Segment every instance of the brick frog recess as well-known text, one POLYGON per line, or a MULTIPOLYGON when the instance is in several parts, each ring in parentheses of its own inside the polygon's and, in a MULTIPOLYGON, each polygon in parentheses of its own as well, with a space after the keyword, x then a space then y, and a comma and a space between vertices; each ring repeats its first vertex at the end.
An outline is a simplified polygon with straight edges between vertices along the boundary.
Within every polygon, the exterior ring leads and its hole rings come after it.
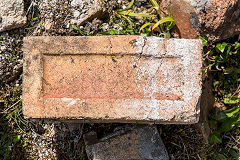
POLYGON ((30 118, 73 119, 97 122, 112 122, 177 123, 197 123, 199 118, 200 109, 199 105, 201 92, 201 72, 202 62, 201 53, 202 49, 200 40, 186 39, 164 39, 156 37, 126 36, 100 36, 96 37, 29 37, 24 39, 24 71, 23 94, 23 109, 25 117, 30 118))

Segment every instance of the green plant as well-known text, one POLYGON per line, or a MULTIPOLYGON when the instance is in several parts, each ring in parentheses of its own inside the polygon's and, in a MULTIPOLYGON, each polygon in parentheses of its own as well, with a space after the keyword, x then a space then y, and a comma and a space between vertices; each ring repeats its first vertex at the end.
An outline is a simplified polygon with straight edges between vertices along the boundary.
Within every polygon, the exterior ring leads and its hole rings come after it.
MULTIPOLYGON (((215 96, 215 103, 216 107, 213 109, 209 115, 209 125, 212 130, 212 133, 209 138, 209 142, 214 145, 215 148, 219 148, 216 152, 216 159, 227 159, 227 154, 234 159, 238 159, 238 154, 234 148, 218 147, 225 143, 222 136, 230 132, 235 133, 239 136, 240 120, 240 78, 240 35, 237 39, 236 37, 227 41, 221 42, 214 45, 207 45, 208 40, 206 36, 201 36, 200 38, 203 43, 204 49, 206 53, 203 57, 204 62, 204 66, 203 70, 206 76, 210 73, 213 75, 213 85, 215 96), (210 48, 208 51, 205 49, 210 48)), ((236 145, 240 145, 238 141, 234 140, 236 145)))
POLYGON ((125 9, 120 9, 115 12, 115 14, 121 18, 125 19, 129 24, 130 25, 129 28, 133 28, 132 27, 134 23, 133 20, 129 17, 140 17, 145 18, 143 21, 144 23, 138 30, 139 33, 142 32, 141 35, 147 36, 152 35, 162 36, 166 38, 170 38, 170 34, 169 32, 174 26, 175 25, 174 20, 171 13, 170 14, 168 17, 163 11, 162 13, 164 14, 165 18, 161 18, 161 11, 159 4, 154 0, 150 0, 152 7, 146 11, 150 14, 135 13, 131 8, 133 6, 134 2, 134 0, 132 0, 129 4, 125 9))
POLYGON ((165 18, 161 18, 161 12, 160 5, 154 0, 150 0, 151 4, 152 2, 153 7, 148 10, 150 12, 156 14, 156 16, 153 20, 152 18, 152 22, 145 23, 140 29, 142 32, 146 27, 150 27, 144 31, 148 34, 149 34, 149 28, 152 31, 158 32, 159 34, 164 36, 164 38, 170 38, 170 31, 175 25, 175 23, 171 11, 169 11, 170 14, 168 16, 163 12, 165 18))
POLYGON ((115 15, 119 16, 120 18, 124 18, 129 24, 130 25, 129 28, 132 28, 133 27, 133 23, 131 18, 129 18, 129 16, 132 17, 153 17, 157 16, 155 15, 146 14, 138 13, 132 12, 134 11, 130 8, 133 6, 134 2, 134 0, 131 0, 131 1, 127 7, 123 9, 119 9, 115 11, 115 15))
POLYGON ((202 44, 204 48, 206 46, 208 41, 208 37, 206 35, 205 35, 198 36, 200 37, 198 38, 202 40, 202 44))
POLYGON ((40 1, 38 0, 26 0, 25 4, 26 2, 29 6, 27 10, 27 14, 29 14, 29 12, 33 12, 31 13, 32 19, 37 19, 40 11, 39 10, 39 6, 36 4, 40 1))
POLYGON ((125 16, 141 17, 153 17, 157 16, 155 15, 146 14, 138 13, 132 12, 134 11, 130 8, 133 6, 134 2, 134 0, 132 0, 126 8, 122 9, 120 9, 116 10, 116 14, 118 14, 122 16, 127 20, 129 19, 125 16))
POLYGON ((215 72, 216 78, 213 85, 214 85, 215 90, 218 94, 218 98, 225 104, 237 104, 240 102, 240 98, 238 94, 238 93, 240 89, 239 83, 238 81, 240 73, 240 47, 239 38, 236 42, 232 43, 228 43, 224 42, 216 44, 213 49, 206 54, 205 53, 204 58, 205 64, 204 73, 207 74, 207 72, 215 72))
POLYGON ((94 35, 94 32, 86 32, 81 29, 81 27, 73 24, 71 24, 69 28, 70 28, 70 31, 74 31, 76 33, 81 35, 82 36, 90 36, 94 35))
POLYGON ((70 25, 70 31, 73 31, 78 34, 87 36, 90 35, 136 35, 140 34, 144 36, 158 36, 168 38, 170 38, 170 31, 174 26, 175 25, 174 20, 171 13, 168 17, 164 12, 162 12, 158 3, 154 0, 149 0, 152 5, 151 9, 145 10, 149 13, 136 13, 136 8, 134 5, 134 0, 131 0, 125 9, 118 9, 114 12, 109 21, 108 24, 110 24, 109 28, 106 32, 101 29, 105 26, 101 26, 98 31, 99 32, 94 33, 90 32, 91 33, 85 33, 85 31, 78 26, 74 25, 70 25), (159 13, 163 13, 165 18, 161 18, 162 15, 159 13), (118 26, 117 28, 114 26, 118 26))
MULTIPOLYGON (((118 28, 112 28, 110 29, 106 32, 98 32, 97 35, 134 35, 139 34, 139 27, 140 29, 139 22, 134 18, 139 17, 144 18, 155 17, 156 15, 145 14, 141 13, 135 13, 131 8, 133 7, 134 1, 135 0, 131 0, 131 1, 126 8, 122 9, 117 9, 112 16, 112 17, 110 20, 110 24, 114 25, 118 25, 118 28)), ((100 28, 101 29, 103 26, 100 28)))
POLYGON ((70 31, 75 31, 81 34, 82 35, 84 35, 83 31, 81 30, 80 26, 75 25, 71 24, 69 28, 70 28, 70 31))
POLYGON ((7 87, 1 88, 0 93, 0 155, 2 155, 4 159, 8 160, 9 159, 25 159, 24 156, 25 156, 23 151, 27 146, 25 139, 22 135, 26 135, 33 129, 33 125, 28 120, 24 119, 22 112, 22 105, 20 96, 22 91, 21 86, 15 88, 7 87))
POLYGON ((213 131, 213 133, 209 138, 210 143, 222 143, 221 133, 222 134, 228 132, 236 128, 240 127, 240 107, 236 107, 226 110, 222 111, 216 107, 212 110, 212 111, 209 116, 209 123, 210 127, 213 131))

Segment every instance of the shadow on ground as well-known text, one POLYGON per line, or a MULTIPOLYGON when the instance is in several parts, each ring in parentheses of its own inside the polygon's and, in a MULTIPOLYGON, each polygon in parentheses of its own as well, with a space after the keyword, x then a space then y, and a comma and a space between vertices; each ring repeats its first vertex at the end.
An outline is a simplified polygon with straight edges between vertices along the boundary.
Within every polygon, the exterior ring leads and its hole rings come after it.
MULTIPOLYGON (((201 133, 196 129, 194 125, 157 125, 158 130, 164 143, 169 155, 170 159, 208 159, 209 157, 208 146, 205 142, 201 133)), ((80 159, 84 160, 88 158, 85 151, 85 147, 83 139, 83 134, 84 134, 90 131, 97 131, 99 138, 100 138, 113 132, 114 128, 125 125, 127 124, 89 124, 73 123, 69 123, 65 122, 60 124, 58 123, 55 127, 55 134, 54 138, 56 142, 56 147, 55 145, 56 151, 57 159, 66 160, 75 160, 80 159)))

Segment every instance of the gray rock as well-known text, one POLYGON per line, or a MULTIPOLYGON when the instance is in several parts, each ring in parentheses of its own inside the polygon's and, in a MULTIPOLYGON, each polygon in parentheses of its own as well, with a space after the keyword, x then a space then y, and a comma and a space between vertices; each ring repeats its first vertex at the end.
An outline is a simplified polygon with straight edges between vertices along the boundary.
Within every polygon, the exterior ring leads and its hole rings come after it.
POLYGON ((79 17, 81 13, 77 10, 74 10, 73 13, 74 18, 78 18, 79 17))
POLYGON ((126 125, 126 126, 119 129, 110 135, 104 137, 100 139, 97 138, 97 132, 91 132, 85 135, 84 134, 84 139, 86 146, 86 151, 89 159, 93 160, 97 159, 99 160, 112 159, 116 160, 125 159, 134 159, 143 160, 147 159, 156 160, 168 160, 169 158, 167 152, 163 143, 155 126, 141 125, 131 127, 126 125))
POLYGON ((211 1, 207 0, 189 0, 189 3, 194 7, 195 7, 196 10, 199 14, 199 11, 204 10, 207 8, 211 7, 211 1))
POLYGON ((107 32, 109 28, 109 24, 105 23, 102 24, 103 26, 102 30, 105 32, 107 32))
MULTIPOLYGON (((78 26, 86 24, 86 23, 91 21, 96 18, 100 19, 104 17, 106 17, 107 10, 104 6, 103 4, 105 4, 100 0, 95 0, 93 4, 93 1, 91 0, 92 1, 88 0, 90 1, 85 1, 82 3, 84 7, 82 8, 75 8, 77 9, 81 9, 81 11, 79 10, 81 15, 77 17, 74 16, 74 12, 73 14, 73 18, 70 23, 73 24, 78 25, 78 26)), ((78 0, 75 0, 71 2, 74 2, 78 0)), ((80 3, 79 5, 81 5, 80 3)))
POLYGON ((25 25, 27 21, 27 19, 24 12, 24 7, 23 0, 0 0, 0 32, 7 31, 5 30, 10 30, 12 29, 21 27, 25 25))
POLYGON ((82 6, 82 2, 83 4, 82 0, 72 0, 71 2, 71 6, 74 7, 78 7, 82 6))

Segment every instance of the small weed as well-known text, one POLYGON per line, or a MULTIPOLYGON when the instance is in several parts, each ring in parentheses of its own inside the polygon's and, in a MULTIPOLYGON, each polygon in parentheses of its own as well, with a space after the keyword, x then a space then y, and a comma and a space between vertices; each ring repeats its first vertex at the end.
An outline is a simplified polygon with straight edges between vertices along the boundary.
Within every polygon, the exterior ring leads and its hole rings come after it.
POLYGON ((89 36, 94 34, 91 32, 85 32, 81 30, 80 26, 75 25, 71 24, 73 25, 70 25, 70 31, 74 31, 78 33, 82 36, 89 36))
POLYGON ((23 117, 22 111, 21 94, 21 86, 14 88, 5 87, 7 88, 1 88, 0 95, 0 138, 0 155, 3 155, 4 159, 8 160, 9 159, 25 159, 24 150, 27 146, 25 138, 21 136, 32 129, 32 124, 23 117))
POLYGON ((28 15, 31 11, 32 13, 31 12, 32 19, 34 19, 38 18, 39 13, 39 9, 37 3, 39 0, 25 0, 26 2, 24 3, 29 4, 28 8, 27 9, 27 13, 28 15))
POLYGON ((154 12, 155 16, 156 15, 152 21, 153 22, 148 22, 143 25, 140 29, 141 31, 145 28, 149 26, 148 30, 145 30, 146 33, 149 34, 149 28, 152 31, 158 32, 159 34, 159 36, 163 36, 165 38, 170 38, 170 31, 175 25, 175 24, 172 13, 170 12, 169 16, 164 13, 164 12, 161 11, 160 6, 155 0, 150 0, 151 4, 152 2, 153 7, 148 10, 150 12, 154 12), (160 14, 165 14, 164 16, 166 18, 161 18, 162 15, 160 14))
MULTIPOLYGON (((239 136, 240 134, 235 132, 240 128, 240 36, 231 40, 227 41, 218 43, 216 45, 208 46, 208 48, 212 48, 204 55, 204 67, 203 71, 206 77, 210 71, 214 75, 214 80, 213 84, 216 102, 216 106, 209 115, 209 123, 212 133, 209 138, 210 143, 214 144, 214 148, 219 148, 216 151, 216 159, 227 159, 230 157, 233 159, 238 159, 239 157, 238 152, 240 151, 239 146, 238 140, 233 140, 236 146, 232 148, 226 147, 220 147, 225 143, 223 139, 225 134, 230 133, 235 133, 239 136)), ((203 42, 203 46, 207 46, 207 36, 201 36, 200 38, 203 42)))
POLYGON ((114 15, 116 15, 120 18, 122 18, 128 22, 130 26, 129 27, 129 28, 133 28, 133 24, 132 20, 128 17, 130 16, 131 17, 156 17, 156 15, 146 14, 132 12, 134 11, 130 8, 133 6, 134 2, 134 0, 132 0, 126 8, 122 9, 120 9, 116 10, 116 11, 114 15))
POLYGON ((1 35, 0 38, 0 44, 2 44, 6 43, 4 40, 4 39, 1 35))
POLYGON ((118 9, 115 13, 114 15, 118 17, 122 20, 124 24, 128 23, 130 25, 127 27, 122 27, 125 25, 121 26, 124 30, 132 30, 134 27, 135 33, 134 31, 130 34, 137 34, 141 33, 141 35, 146 36, 154 35, 166 38, 170 38, 170 31, 174 26, 175 25, 174 20, 171 13, 169 16, 160 10, 160 5, 154 0, 149 0, 152 5, 152 7, 151 8, 147 10, 148 14, 136 13, 130 8, 134 5, 134 0, 132 0, 129 4, 125 9, 118 9), (142 17, 142 20, 140 24, 137 24, 137 20, 133 18, 136 17, 142 17), (163 13, 165 18, 161 18, 163 13))
MULTIPOLYGON (((134 0, 131 0, 126 8, 120 9, 115 10, 112 15, 108 24, 110 24, 109 28, 107 31, 103 31, 104 26, 101 26, 96 34, 97 35, 99 36, 104 35, 139 35, 139 34, 143 36, 157 36, 166 38, 170 38, 171 34, 170 35, 170 31, 175 25, 174 20, 171 13, 168 15, 160 10, 160 5, 154 0, 149 0, 149 1, 152 5, 153 6, 149 9, 145 9, 147 13, 136 13, 134 10, 134 0), (165 18, 160 18, 163 17, 165 18)), ((70 30, 76 32, 81 34, 79 35, 96 35, 93 33, 85 33, 79 26, 71 25, 70 30)))
POLYGON ((239 83, 240 67, 240 44, 238 39, 236 42, 232 43, 225 43, 227 42, 217 43, 214 47, 214 48, 204 55, 204 59, 205 63, 204 73, 207 75, 208 72, 214 72, 217 77, 213 84, 216 92, 218 93, 218 97, 221 102, 226 105, 237 104, 239 103, 240 99, 238 93, 240 89, 239 83))

